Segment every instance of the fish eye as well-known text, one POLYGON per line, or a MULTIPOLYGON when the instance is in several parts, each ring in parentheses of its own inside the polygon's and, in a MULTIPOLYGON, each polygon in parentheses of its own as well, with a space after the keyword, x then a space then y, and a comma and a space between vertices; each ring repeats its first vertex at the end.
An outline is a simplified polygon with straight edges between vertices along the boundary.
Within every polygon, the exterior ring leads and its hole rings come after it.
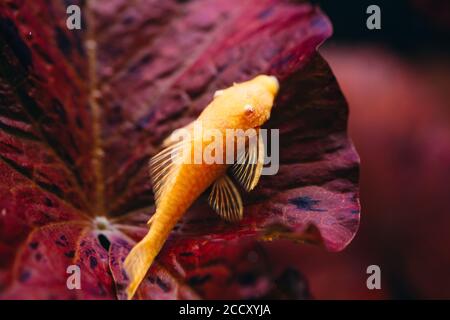
POLYGON ((254 113, 255 111, 253 106, 249 104, 246 104, 244 107, 244 111, 246 115, 250 115, 254 113))

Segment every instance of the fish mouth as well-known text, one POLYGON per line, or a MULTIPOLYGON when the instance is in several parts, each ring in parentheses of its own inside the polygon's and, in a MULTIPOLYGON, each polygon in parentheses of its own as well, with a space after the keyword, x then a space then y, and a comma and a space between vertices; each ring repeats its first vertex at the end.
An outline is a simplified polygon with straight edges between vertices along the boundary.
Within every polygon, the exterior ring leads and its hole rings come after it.
POLYGON ((280 86, 279 83, 278 79, 274 76, 269 76, 270 81, 272 82, 272 86, 274 87, 276 92, 278 92, 280 86))
POLYGON ((274 76, 267 76, 267 81, 266 79, 267 84, 266 86, 270 93, 274 95, 275 96, 278 92, 280 87, 278 79, 274 76))
POLYGON ((280 86, 278 79, 274 76, 264 75, 260 75, 255 78, 252 80, 258 82, 259 84, 260 85, 272 95, 275 97, 279 90, 280 86))

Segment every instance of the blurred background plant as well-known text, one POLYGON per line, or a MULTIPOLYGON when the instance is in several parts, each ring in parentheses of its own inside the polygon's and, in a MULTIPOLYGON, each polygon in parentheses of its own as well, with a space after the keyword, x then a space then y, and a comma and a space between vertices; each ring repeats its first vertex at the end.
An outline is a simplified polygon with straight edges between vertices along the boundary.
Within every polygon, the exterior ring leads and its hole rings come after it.
MULTIPOLYGON (((423 1, 419 0, 373 1, 356 0, 343 3, 339 1, 316 1, 329 16, 334 26, 334 34, 320 50, 330 64, 349 103, 350 113, 349 131, 361 158, 361 225, 356 237, 346 250, 335 255, 313 246, 296 246, 286 242, 269 244, 274 255, 282 248, 297 253, 288 255, 296 257, 298 265, 309 281, 314 298, 347 299, 378 299, 450 298, 450 229, 450 200, 448 187, 450 179, 450 62, 449 58, 450 48, 450 2, 445 0, 423 1), (382 30, 365 29, 366 7, 376 3, 381 9, 382 30), (381 268, 382 290, 368 290, 366 286, 366 268, 373 263, 381 268)), ((286 259, 279 253, 278 259, 286 259)))

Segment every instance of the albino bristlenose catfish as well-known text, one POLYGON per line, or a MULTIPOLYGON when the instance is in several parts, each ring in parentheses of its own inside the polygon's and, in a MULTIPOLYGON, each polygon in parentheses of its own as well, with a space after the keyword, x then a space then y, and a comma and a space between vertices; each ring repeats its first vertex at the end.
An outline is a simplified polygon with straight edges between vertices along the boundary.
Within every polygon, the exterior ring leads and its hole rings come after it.
POLYGON ((192 157, 196 148, 207 148, 212 139, 202 135, 189 134, 189 138, 178 141, 174 138, 175 133, 180 133, 180 129, 175 131, 164 143, 166 147, 150 160, 150 174, 152 179, 156 205, 156 211, 149 221, 149 232, 131 251, 124 262, 125 270, 130 280, 127 290, 128 299, 131 299, 175 225, 193 203, 206 189, 212 185, 209 201, 212 208, 223 218, 229 221, 239 221, 243 215, 243 204, 238 189, 228 175, 230 174, 247 191, 252 190, 258 182, 262 171, 264 158, 264 145, 261 135, 257 134, 256 144, 246 143, 242 150, 238 150, 236 139, 226 136, 230 129, 241 130, 255 129, 256 133, 269 118, 274 101, 279 89, 279 83, 274 76, 260 75, 248 81, 235 84, 227 89, 216 91, 213 99, 194 122, 184 128, 187 133, 193 133, 196 125, 201 127, 204 132, 211 130, 222 134, 224 145, 231 143, 236 152, 236 162, 231 164, 225 160, 226 146, 222 150, 224 154, 218 156, 224 161, 195 161, 192 157))

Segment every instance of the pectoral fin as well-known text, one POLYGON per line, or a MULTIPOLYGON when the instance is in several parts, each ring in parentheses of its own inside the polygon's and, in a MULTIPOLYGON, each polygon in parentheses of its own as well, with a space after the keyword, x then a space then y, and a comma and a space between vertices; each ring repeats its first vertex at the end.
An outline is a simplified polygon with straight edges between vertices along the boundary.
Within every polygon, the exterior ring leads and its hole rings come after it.
POLYGON ((243 186, 246 191, 250 191, 255 188, 260 178, 262 171, 264 163, 264 143, 259 129, 258 131, 256 143, 250 143, 242 150, 238 150, 237 161, 232 167, 231 171, 233 175, 239 183, 243 186))
POLYGON ((212 187, 212 190, 209 197, 209 203, 214 210, 225 220, 235 222, 241 220, 243 216, 243 206, 241 197, 238 190, 232 181, 228 176, 225 175, 216 181, 212 187))
POLYGON ((166 187, 171 181, 175 171, 177 167, 177 161, 182 157, 184 149, 186 145, 185 141, 182 141, 175 143, 164 149, 152 158, 149 163, 150 172, 153 188, 155 198, 156 206, 158 206, 161 196, 166 187))

